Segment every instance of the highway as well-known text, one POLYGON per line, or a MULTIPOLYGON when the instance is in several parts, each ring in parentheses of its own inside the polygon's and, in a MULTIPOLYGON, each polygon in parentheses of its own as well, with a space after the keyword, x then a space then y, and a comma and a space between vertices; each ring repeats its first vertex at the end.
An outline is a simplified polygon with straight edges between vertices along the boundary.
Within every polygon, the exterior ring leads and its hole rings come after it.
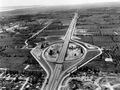
POLYGON ((57 90, 58 86, 60 83, 61 79, 58 78, 62 76, 59 75, 61 75, 62 67, 63 69, 63 64, 62 63, 64 62, 66 54, 67 48, 68 48, 71 37, 72 34, 74 30, 76 25, 77 17, 78 16, 76 12, 74 16, 74 17, 71 22, 71 24, 70 24, 68 29, 64 38, 64 41, 62 49, 58 57, 56 62, 58 63, 56 64, 52 75, 50 78, 49 84, 46 90, 57 90))
POLYGON ((64 43, 61 51, 57 60, 57 63, 62 63, 64 60, 66 54, 67 48, 69 44, 71 37, 72 33, 74 30, 76 25, 77 17, 78 16, 76 12, 75 15, 68 29, 64 38, 64 43))
MULTIPOLYGON (((55 62, 50 62, 46 60, 40 59, 38 59, 37 54, 39 54, 34 51, 36 49, 34 48, 31 52, 31 53, 34 57, 44 69, 47 73, 47 77, 46 80, 48 80, 46 84, 45 82, 43 86, 45 86, 40 90, 58 90, 60 84, 64 77, 71 71, 72 71, 72 69, 78 66, 82 67, 83 66, 101 54, 102 52, 97 46, 93 46, 86 43, 80 41, 74 40, 73 35, 75 29, 78 16, 78 12, 77 14, 76 12, 72 20, 66 33, 64 37, 63 44, 62 48, 58 56, 58 57, 55 62), (69 44, 72 41, 79 44, 83 48, 85 52, 82 58, 77 59, 79 60, 74 60, 69 63, 65 61, 66 54, 69 44), (70 64, 68 65, 67 66, 67 68, 64 67, 65 66, 64 64, 70 64), (53 69, 51 65, 54 65, 54 67, 53 69), (63 66, 64 68, 63 70, 63 66), (53 64, 50 64, 51 63, 53 64)), ((42 51, 42 55, 43 57, 43 53, 42 51)), ((60 88, 59 90, 61 90, 60 88)))

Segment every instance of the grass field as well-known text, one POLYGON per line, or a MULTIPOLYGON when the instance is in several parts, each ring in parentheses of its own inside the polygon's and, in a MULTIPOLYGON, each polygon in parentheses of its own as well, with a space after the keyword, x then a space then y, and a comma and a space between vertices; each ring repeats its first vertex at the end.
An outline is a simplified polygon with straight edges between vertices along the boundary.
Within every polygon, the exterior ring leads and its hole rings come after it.
POLYGON ((11 70, 23 70, 25 66, 24 64, 23 66, 23 64, 27 58, 28 57, 24 58, 26 57, 1 57, 0 62, 0 68, 9 68, 11 70))

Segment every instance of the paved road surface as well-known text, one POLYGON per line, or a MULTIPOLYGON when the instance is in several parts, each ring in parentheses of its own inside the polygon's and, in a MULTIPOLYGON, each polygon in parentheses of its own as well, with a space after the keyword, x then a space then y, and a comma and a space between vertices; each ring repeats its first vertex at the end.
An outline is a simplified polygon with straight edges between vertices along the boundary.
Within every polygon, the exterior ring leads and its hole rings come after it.
POLYGON ((48 81, 48 84, 47 85, 43 85, 45 86, 44 89, 41 90, 58 90, 59 84, 60 86, 61 81, 65 75, 69 73, 69 70, 71 70, 75 67, 79 66, 80 64, 80 68, 81 67, 86 64, 90 61, 97 57, 97 56, 101 54, 101 53, 100 49, 95 47, 94 45, 93 47, 91 46, 86 44, 86 43, 79 41, 78 42, 72 38, 73 36, 73 35, 75 28, 77 20, 78 15, 79 14, 75 13, 74 17, 71 22, 64 38, 64 41, 63 46, 57 59, 56 62, 53 62, 55 66, 53 70, 50 70, 52 66, 49 65, 46 60, 40 59, 42 60, 38 60, 38 56, 37 58, 31 51, 32 54, 35 58, 46 71, 50 76, 48 77, 50 77, 48 81), (69 63, 64 63, 65 62, 65 58, 66 54, 70 41, 73 41, 80 44, 80 46, 81 46, 85 49, 85 53, 83 57, 78 60, 74 62, 75 61, 72 61, 70 67, 68 64, 69 63), (66 64, 69 66, 67 68, 63 70, 63 68, 64 64, 66 64))
POLYGON ((53 21, 54 20, 50 20, 47 25, 40 30, 36 33, 34 34, 29 38, 25 40, 25 46, 21 49, 28 48, 27 46, 30 44, 28 44, 28 40, 29 40, 33 38, 40 33, 50 25, 53 21))
POLYGON ((77 13, 75 13, 74 17, 68 29, 64 38, 64 41, 63 46, 60 53, 56 62, 58 63, 56 64, 52 75, 50 78, 50 80, 48 86, 46 90, 57 90, 58 86, 60 83, 61 79, 59 79, 61 76, 60 77, 63 66, 62 62, 63 63, 64 62, 66 54, 67 48, 68 48, 72 33, 74 30, 76 25, 77 17, 77 13))

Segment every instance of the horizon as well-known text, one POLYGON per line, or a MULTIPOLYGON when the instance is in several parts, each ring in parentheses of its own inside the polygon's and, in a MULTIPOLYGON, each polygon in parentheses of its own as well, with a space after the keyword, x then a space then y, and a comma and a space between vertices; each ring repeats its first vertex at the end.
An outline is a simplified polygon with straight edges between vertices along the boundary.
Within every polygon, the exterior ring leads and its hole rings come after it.
POLYGON ((62 3, 62 0, 61 1, 59 0, 54 1, 56 0, 50 0, 52 1, 48 0, 43 1, 39 0, 40 1, 36 0, 36 3, 35 0, 27 1, 29 0, 24 0, 24 3, 23 0, 11 0, 11 4, 10 2, 9 4, 10 0, 9 1, 7 0, 0 0, 0 8, 4 7, 2 8, 7 7, 25 7, 29 6, 27 7, 32 6, 63 6, 78 5, 85 5, 96 4, 100 4, 98 3, 102 4, 106 3, 104 4, 109 3, 120 3, 120 1, 118 0, 102 0, 98 1, 94 0, 88 0, 90 1, 86 0, 82 1, 83 0, 73 0, 68 2, 68 0, 64 0, 62 3))

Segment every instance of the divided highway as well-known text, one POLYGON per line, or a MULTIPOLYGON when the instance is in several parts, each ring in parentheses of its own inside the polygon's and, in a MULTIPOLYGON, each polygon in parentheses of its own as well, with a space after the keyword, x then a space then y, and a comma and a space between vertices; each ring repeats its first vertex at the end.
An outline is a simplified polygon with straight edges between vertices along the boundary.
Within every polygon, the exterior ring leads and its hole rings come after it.
POLYGON ((62 49, 59 55, 57 61, 56 59, 56 64, 54 69, 53 72, 52 77, 51 75, 50 80, 47 86, 48 86, 46 90, 57 90, 58 86, 59 86, 61 79, 59 79, 61 76, 60 77, 63 66, 63 63, 65 59, 67 48, 68 48, 72 33, 75 28, 77 19, 77 15, 78 16, 76 12, 74 16, 74 17, 68 29, 64 38, 64 41, 62 49))
POLYGON ((59 87, 61 83, 61 82, 66 75, 68 75, 69 71, 70 73, 72 69, 78 66, 82 67, 83 66, 98 56, 102 53, 101 49, 96 46, 91 45, 80 41, 75 40, 71 37, 73 37, 73 34, 75 29, 78 16, 78 12, 77 14, 76 12, 72 20, 66 33, 64 37, 64 42, 62 46, 61 50, 58 56, 58 57, 55 62, 50 62, 46 60, 44 60, 42 56, 44 51, 45 50, 41 51, 39 49, 37 50, 41 52, 40 53, 43 53, 38 57, 39 52, 38 54, 38 52, 36 52, 36 48, 32 49, 31 52, 31 53, 33 56, 39 63, 44 69, 47 73, 47 77, 41 90, 62 90, 59 87), (72 42, 74 42, 80 45, 84 50, 84 55, 80 58, 76 60, 74 60, 70 62, 65 61, 66 54, 68 49, 69 45, 72 42), (52 69, 53 66, 50 65, 54 65, 54 69, 53 67, 52 69), (65 65, 67 65, 66 67, 65 69, 65 65), (50 64, 51 63, 53 64, 50 64))

